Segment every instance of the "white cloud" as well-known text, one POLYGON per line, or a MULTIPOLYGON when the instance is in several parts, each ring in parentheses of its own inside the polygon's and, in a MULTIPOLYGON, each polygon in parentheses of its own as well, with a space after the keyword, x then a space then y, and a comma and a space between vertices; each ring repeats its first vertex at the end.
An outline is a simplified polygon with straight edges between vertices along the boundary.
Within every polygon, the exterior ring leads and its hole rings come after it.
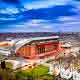
MULTIPOLYGON (((25 23, 16 24, 16 25, 10 25, 8 27, 3 30, 2 30, 4 33, 5 31, 9 32, 10 30, 11 32, 47 32, 50 31, 50 32, 53 32, 53 27, 52 27, 52 24, 50 24, 50 22, 46 20, 29 20, 28 22, 25 23)), ((1 30, 0 31, 1 31, 1 30)))
POLYGON ((72 17, 61 17, 57 19, 59 21, 56 23, 55 24, 53 20, 53 22, 49 20, 41 20, 43 19, 35 20, 37 19, 30 20, 26 22, 21 23, 13 25, 10 25, 4 29, 0 29, 1 32, 11 32, 9 31, 14 32, 54 32, 63 31, 61 32, 68 31, 80 31, 80 17, 78 16, 74 16, 72 17))
POLYGON ((80 16, 78 15, 74 16, 69 16, 59 17, 58 20, 63 23, 76 23, 80 22, 80 16))
POLYGON ((7 14, 14 14, 19 13, 19 10, 18 9, 14 7, 15 8, 12 7, 8 7, 10 8, 6 8, 0 9, 0 13, 7 14))
POLYGON ((58 30, 61 31, 66 32, 64 31, 71 32, 77 32, 75 31, 80 32, 80 16, 78 15, 76 16, 67 17, 63 16, 65 17, 60 17, 59 20, 61 23, 59 23, 59 27, 60 26, 58 30))
POLYGON ((25 4, 24 7, 29 10, 32 9, 45 8, 46 8, 57 5, 63 5, 67 4, 70 0, 40 0, 42 1, 39 0, 37 1, 35 3, 35 1, 31 3, 25 4))

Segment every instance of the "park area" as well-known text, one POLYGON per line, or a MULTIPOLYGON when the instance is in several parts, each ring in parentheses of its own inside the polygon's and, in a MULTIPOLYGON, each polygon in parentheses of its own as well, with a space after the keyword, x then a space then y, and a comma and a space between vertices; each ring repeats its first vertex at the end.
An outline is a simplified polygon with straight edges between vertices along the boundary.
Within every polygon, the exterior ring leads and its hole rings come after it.
POLYGON ((26 77, 25 78, 25 80, 55 80, 55 77, 48 74, 49 70, 48 67, 42 65, 38 65, 38 66, 32 69, 29 69, 22 71, 17 72, 16 75, 19 80, 21 79, 22 78, 26 77), (20 78, 20 79, 19 79, 19 78, 20 78))
POLYGON ((48 70, 49 72, 48 67, 41 65, 36 66, 36 67, 24 70, 20 70, 20 68, 18 71, 14 72, 13 70, 9 69, 9 66, 11 69, 12 65, 8 63, 7 62, 8 69, 3 69, 5 70, 0 69, 0 80, 55 80, 55 77, 48 74, 48 70))

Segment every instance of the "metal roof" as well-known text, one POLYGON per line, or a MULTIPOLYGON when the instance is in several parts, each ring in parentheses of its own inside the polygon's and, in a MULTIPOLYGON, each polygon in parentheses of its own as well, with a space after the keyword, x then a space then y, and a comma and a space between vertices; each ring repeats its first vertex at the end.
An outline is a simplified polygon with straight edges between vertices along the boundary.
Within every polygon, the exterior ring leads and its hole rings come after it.
POLYGON ((60 37, 58 36, 51 36, 47 37, 36 37, 32 38, 22 39, 18 40, 15 44, 15 52, 21 47, 26 44, 30 43, 32 41, 40 40, 53 39, 58 39, 60 37))
POLYGON ((0 49, 0 54, 6 56, 8 56, 10 53, 11 55, 10 50, 0 49))
POLYGON ((72 45, 68 43, 66 43, 61 46, 62 47, 71 47, 72 45))

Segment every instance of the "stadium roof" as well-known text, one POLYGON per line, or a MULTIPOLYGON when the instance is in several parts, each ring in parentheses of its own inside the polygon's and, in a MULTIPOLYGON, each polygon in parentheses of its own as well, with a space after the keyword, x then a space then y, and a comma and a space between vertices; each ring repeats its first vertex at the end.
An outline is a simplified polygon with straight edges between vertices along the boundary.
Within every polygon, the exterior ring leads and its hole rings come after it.
POLYGON ((50 36, 48 37, 38 37, 30 38, 22 39, 18 40, 15 44, 15 53, 20 47, 24 46, 24 45, 29 43, 33 41, 45 40, 48 39, 48 40, 51 39, 58 39, 60 37, 58 36, 50 36))

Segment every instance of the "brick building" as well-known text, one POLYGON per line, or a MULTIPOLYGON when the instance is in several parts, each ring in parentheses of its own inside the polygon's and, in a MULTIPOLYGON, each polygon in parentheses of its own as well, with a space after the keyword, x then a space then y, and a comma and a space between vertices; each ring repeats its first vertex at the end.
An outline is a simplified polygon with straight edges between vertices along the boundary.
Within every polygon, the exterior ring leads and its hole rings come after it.
POLYGON ((59 36, 50 36, 48 37, 37 37, 25 39, 20 39, 20 40, 16 42, 15 47, 15 52, 17 56, 19 56, 29 59, 41 58, 39 59, 51 56, 57 56, 60 52, 62 49, 61 48, 61 44, 59 40, 59 36))

